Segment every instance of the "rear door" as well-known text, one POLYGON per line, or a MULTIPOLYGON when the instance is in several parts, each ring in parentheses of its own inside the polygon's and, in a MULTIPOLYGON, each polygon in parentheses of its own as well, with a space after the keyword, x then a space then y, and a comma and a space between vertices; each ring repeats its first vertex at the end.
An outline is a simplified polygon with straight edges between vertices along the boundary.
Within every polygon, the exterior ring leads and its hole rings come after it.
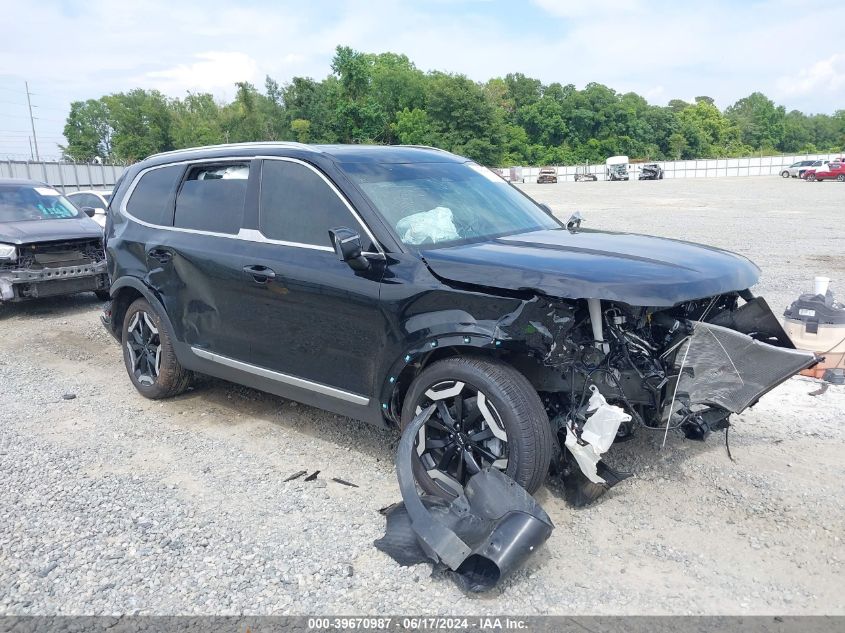
POLYGON ((244 285, 243 265, 249 244, 236 238, 242 223, 249 185, 250 160, 215 160, 185 165, 169 211, 172 215, 169 229, 153 233, 155 239, 146 243, 145 254, 149 283, 159 292, 178 338, 190 346, 241 359, 247 355, 250 339, 249 319, 242 309, 239 297, 244 285))
POLYGON ((283 374, 279 379, 283 381, 293 378, 292 384, 365 407, 373 390, 374 373, 385 334, 386 321, 379 306, 379 291, 385 256, 378 251, 373 237, 346 199, 325 175, 309 163, 293 158, 266 158, 262 164, 257 229, 246 265, 257 273, 247 284, 239 309, 249 312, 256 325, 250 354, 255 365, 283 374), (359 232, 370 264, 369 271, 355 271, 336 257, 327 231, 343 227, 359 232))

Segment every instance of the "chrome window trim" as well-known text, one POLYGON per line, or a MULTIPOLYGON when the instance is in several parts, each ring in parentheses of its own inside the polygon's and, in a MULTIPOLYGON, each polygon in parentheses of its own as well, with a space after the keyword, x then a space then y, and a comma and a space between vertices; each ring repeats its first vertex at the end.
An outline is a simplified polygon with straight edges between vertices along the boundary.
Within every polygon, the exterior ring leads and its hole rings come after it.
POLYGON ((191 351, 198 357, 249 373, 285 384, 325 395, 359 405, 364 406, 369 404, 370 398, 323 384, 279 372, 224 356, 205 349, 192 346, 191 351))
MULTIPOLYGON (((384 252, 375 236, 351 204, 330 179, 321 171, 309 163, 300 159, 291 157, 269 156, 258 155, 255 158, 262 160, 271 160, 295 163, 302 165, 314 172, 325 182, 347 209, 375 246, 378 252, 366 252, 362 254, 378 255, 385 257, 384 252)), ((259 187, 259 228, 261 217, 261 192, 259 187)), ((323 248, 318 245, 308 245, 313 248, 323 248)), ((332 253, 334 249, 329 248, 332 253)))
MULTIPOLYGON (((316 172, 329 186, 345 205, 379 250, 375 252, 364 252, 363 255, 386 257, 377 240, 351 205, 328 179, 318 170, 306 162, 296 159, 284 157, 260 156, 247 157, 241 156, 225 156, 213 158, 188 160, 164 163, 160 165, 155 165, 141 170, 134 178, 121 201, 120 210, 121 215, 136 223, 149 228, 222 238, 235 239, 256 243, 270 244, 328 252, 335 252, 332 247, 273 239, 267 237, 257 229, 247 229, 240 227, 238 234, 232 234, 154 224, 140 219, 130 213, 127 209, 127 205, 138 184, 143 176, 152 171, 168 167, 205 163, 228 162, 250 162, 257 159, 287 160, 300 163, 316 172)), ((260 214, 260 199, 259 201, 259 216, 260 214)))

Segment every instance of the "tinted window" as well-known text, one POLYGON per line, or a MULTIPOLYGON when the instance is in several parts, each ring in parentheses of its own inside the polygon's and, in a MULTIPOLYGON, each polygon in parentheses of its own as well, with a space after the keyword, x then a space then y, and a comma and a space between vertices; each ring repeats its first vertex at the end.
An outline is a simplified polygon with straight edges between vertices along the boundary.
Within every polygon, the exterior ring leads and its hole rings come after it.
POLYGON ((189 170, 176 198, 174 221, 175 227, 229 234, 235 234, 240 230, 247 187, 249 168, 246 164, 193 167, 189 170))
POLYGON ((260 230, 268 238, 313 245, 332 247, 327 230, 344 227, 359 231, 360 227, 344 203, 326 182, 311 169, 301 164, 285 161, 268 160, 263 163, 260 202, 260 230))
POLYGON ((126 206, 127 211, 133 216, 145 222, 161 225, 171 225, 172 219, 173 197, 177 185, 183 170, 181 165, 176 165, 151 170, 143 175, 137 184, 126 206))

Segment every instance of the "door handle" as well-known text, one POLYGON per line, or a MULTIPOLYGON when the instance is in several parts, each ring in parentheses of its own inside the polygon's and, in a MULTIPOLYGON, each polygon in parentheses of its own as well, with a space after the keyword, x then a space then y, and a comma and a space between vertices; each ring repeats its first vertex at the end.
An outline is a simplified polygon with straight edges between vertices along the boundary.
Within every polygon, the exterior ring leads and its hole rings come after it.
POLYGON ((262 284, 268 283, 276 278, 276 274, 275 271, 268 267, 261 265, 250 265, 243 268, 244 273, 252 279, 255 283, 262 284))
POLYGON ((159 248, 155 248, 148 251, 147 256, 163 264, 170 262, 172 260, 173 254, 171 251, 165 249, 159 248))

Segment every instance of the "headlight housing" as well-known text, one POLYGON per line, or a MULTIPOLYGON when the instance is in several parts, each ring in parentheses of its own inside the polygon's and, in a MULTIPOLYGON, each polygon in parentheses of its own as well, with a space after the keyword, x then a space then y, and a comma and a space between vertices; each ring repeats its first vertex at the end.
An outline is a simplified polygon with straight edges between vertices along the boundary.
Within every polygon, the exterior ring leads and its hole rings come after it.
POLYGON ((7 244, 0 243, 0 260, 15 261, 17 258, 17 250, 15 245, 7 244))

